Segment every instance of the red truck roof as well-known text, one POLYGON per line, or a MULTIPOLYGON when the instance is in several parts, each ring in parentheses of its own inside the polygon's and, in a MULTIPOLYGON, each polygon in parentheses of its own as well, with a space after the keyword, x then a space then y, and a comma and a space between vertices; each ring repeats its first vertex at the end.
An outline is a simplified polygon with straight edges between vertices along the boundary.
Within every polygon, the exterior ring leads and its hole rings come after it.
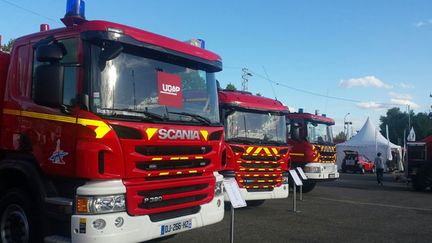
POLYGON ((309 119, 321 122, 326 123, 333 125, 335 124, 335 121, 332 119, 325 116, 310 114, 312 113, 291 113, 286 116, 290 119, 309 119))
POLYGON ((75 32, 79 33, 89 31, 108 31, 108 29, 117 29, 122 31, 126 35, 130 36, 139 41, 158 46, 201 58, 211 61, 220 61, 221 59, 219 55, 204 49, 179 41, 173 39, 149 32, 136 28, 116 23, 98 20, 92 20, 90 21, 85 21, 81 24, 47 31, 38 32, 30 35, 24 36, 16 40, 17 44, 24 42, 30 38, 34 38, 38 36, 42 36, 45 37, 51 35, 61 35, 66 33, 75 32))
POLYGON ((260 96, 256 96, 249 92, 237 91, 223 90, 219 90, 218 94, 219 98, 219 104, 227 104, 244 108, 251 109, 259 110, 276 111, 288 111, 288 107, 284 105, 279 101, 272 99, 260 96))

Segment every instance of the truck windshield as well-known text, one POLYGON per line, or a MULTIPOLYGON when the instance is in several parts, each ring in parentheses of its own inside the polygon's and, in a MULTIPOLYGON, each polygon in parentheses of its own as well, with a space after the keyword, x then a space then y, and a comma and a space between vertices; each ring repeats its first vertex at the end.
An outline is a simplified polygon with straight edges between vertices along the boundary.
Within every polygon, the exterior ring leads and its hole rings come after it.
POLYGON ((332 126, 328 124, 320 123, 319 123, 308 121, 307 124, 307 135, 306 139, 311 143, 316 143, 320 144, 327 143, 332 143, 333 139, 332 126))
POLYGON ((267 144, 286 144, 286 137, 285 116, 278 113, 247 112, 241 111, 235 111, 227 116, 225 124, 226 137, 227 141, 245 142, 267 144))
POLYGON ((105 61, 101 59, 101 48, 97 45, 92 45, 91 77, 92 83, 90 98, 91 109, 96 113, 114 119, 133 119, 157 122, 202 124, 206 125, 219 123, 219 119, 216 82, 214 73, 175 64, 176 62, 172 60, 165 61, 161 53, 157 54, 158 59, 152 58, 151 54, 144 52, 137 53, 126 49, 122 50, 115 58, 105 61))

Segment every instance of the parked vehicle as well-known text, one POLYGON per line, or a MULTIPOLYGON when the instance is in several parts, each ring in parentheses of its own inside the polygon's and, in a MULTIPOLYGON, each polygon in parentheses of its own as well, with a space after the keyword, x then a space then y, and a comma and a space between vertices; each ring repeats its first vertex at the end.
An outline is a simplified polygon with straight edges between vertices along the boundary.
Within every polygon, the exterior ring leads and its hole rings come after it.
MULTIPOLYGON (((221 120, 225 126, 226 156, 226 167, 222 174, 226 177, 231 177, 236 179, 239 185, 241 194, 249 206, 258 206, 268 199, 288 198, 288 171, 289 148, 287 143, 285 122, 285 114, 289 109, 278 101, 260 96, 255 96, 248 92, 223 90, 219 90, 219 101, 221 120)), ((229 200, 226 195, 225 200, 229 200)))
POLYGON ((294 169, 297 167, 301 167, 304 171, 308 179, 303 186, 303 192, 309 192, 313 190, 317 182, 322 182, 336 180, 339 176, 336 163, 336 152, 333 140, 332 126, 335 124, 334 120, 323 115, 304 113, 302 108, 296 113, 291 113, 287 114, 288 142, 292 147, 290 154, 290 167, 294 169))
POLYGON ((359 155, 357 151, 345 150, 344 149, 345 156, 341 165, 342 172, 348 172, 346 171, 357 172, 364 174, 365 172, 374 173, 375 173, 375 167, 374 162, 373 162, 364 155, 360 154, 359 155))
POLYGON ((106 21, 89 21, 84 18, 84 1, 68 0, 68 12, 63 19, 66 27, 52 30, 46 25, 41 25, 41 32, 17 38, 10 53, 0 52, 0 242, 48 242, 141 242, 216 223, 223 219, 224 210, 221 168, 223 144, 223 128, 220 124, 215 73, 223 69, 219 55, 198 47, 138 29, 106 21))

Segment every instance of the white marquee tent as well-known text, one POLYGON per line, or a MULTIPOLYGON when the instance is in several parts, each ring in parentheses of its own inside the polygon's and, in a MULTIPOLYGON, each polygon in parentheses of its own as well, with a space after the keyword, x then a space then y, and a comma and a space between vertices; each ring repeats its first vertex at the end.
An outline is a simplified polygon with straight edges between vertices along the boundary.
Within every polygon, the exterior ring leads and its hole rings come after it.
POLYGON ((382 152, 382 157, 386 162, 389 157, 389 148, 398 154, 399 161, 397 163, 398 169, 403 171, 403 166, 400 160, 402 151, 401 146, 396 145, 388 141, 376 128, 368 118, 363 126, 359 132, 349 140, 343 143, 336 145, 337 157, 337 162, 338 168, 341 168, 342 161, 344 157, 344 150, 349 150, 358 151, 359 154, 363 154, 367 157, 373 162, 375 157, 378 152, 382 152))

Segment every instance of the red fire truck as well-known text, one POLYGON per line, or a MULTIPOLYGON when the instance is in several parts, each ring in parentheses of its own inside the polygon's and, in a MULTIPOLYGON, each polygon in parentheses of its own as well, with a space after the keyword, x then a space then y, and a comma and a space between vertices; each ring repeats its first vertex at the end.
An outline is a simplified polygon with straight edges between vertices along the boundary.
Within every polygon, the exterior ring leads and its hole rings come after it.
POLYGON ((41 32, 16 39, 10 53, 0 52, 0 126, 0 232, 1 242, 75 242, 140 242, 169 235, 222 221, 224 212, 222 176, 216 172, 222 168, 223 127, 220 123, 215 73, 222 70, 220 56, 201 48, 138 29, 110 22, 84 20, 84 1, 68 1, 68 11, 63 21, 67 27, 53 30, 46 25, 41 26, 41 32), (198 101, 194 97, 197 93, 200 97, 198 101))
POLYGON ((288 110, 281 102, 271 99, 253 95, 248 92, 223 90, 219 90, 219 101, 221 120, 225 125, 226 157, 227 161, 226 168, 223 172, 224 177, 235 177, 239 185, 242 196, 247 202, 249 206, 257 206, 262 204, 265 199, 269 199, 284 198, 288 197, 288 177, 287 172, 288 168, 289 150, 286 138, 285 115, 288 110))
POLYGON ((291 168, 301 167, 304 171, 308 179, 303 186, 303 192, 307 192, 312 191, 318 181, 319 182, 333 180, 339 178, 339 174, 337 170, 336 159, 336 152, 333 140, 332 126, 335 124, 334 120, 323 115, 305 113, 300 108, 298 113, 291 113, 287 115, 288 142, 293 147, 290 153, 291 159, 290 164, 291 168))

